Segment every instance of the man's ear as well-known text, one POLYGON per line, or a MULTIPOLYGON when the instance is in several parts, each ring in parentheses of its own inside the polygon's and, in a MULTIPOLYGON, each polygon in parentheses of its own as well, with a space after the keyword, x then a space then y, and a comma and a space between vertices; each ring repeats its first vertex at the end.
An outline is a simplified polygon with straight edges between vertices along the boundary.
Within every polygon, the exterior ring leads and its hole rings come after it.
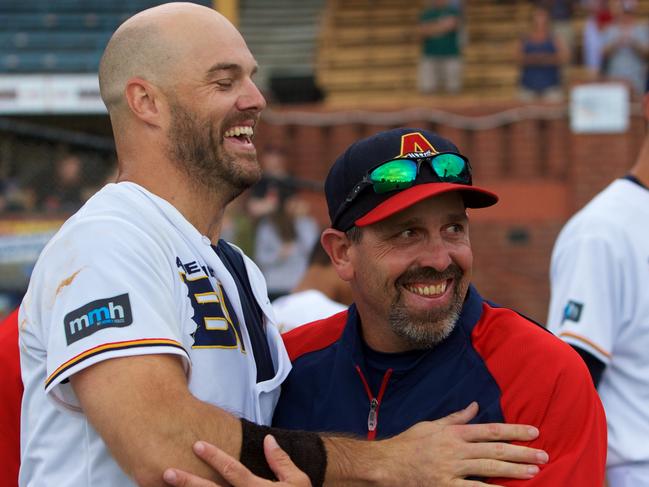
POLYGON ((354 275, 354 270, 352 260, 350 257, 352 244, 347 237, 345 233, 331 228, 326 228, 321 235, 321 242, 322 246, 329 256, 333 266, 340 278, 346 281, 350 281, 354 275))
POLYGON ((161 126, 161 120, 162 94, 156 87, 147 81, 141 78, 136 77, 128 80, 125 90, 125 97, 130 110, 134 116, 148 125, 155 127, 161 126))

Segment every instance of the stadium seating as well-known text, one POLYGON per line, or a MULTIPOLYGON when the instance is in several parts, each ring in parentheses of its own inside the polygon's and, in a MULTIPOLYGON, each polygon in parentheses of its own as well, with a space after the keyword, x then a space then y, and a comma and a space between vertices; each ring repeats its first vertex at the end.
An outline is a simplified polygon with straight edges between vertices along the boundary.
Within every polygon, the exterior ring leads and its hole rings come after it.
POLYGON ((418 51, 413 29, 421 6, 416 2, 406 3, 395 0, 331 0, 327 4, 319 41, 316 69, 317 80, 327 94, 329 103, 352 104, 360 100, 385 99, 412 92, 415 88, 418 51))
MULTIPOLYGON (((406 3, 399 0, 332 0, 327 3, 319 44, 316 68, 317 79, 327 94, 328 103, 338 106, 357 105, 361 99, 363 103, 382 103, 392 99, 396 104, 411 104, 422 100, 416 89, 416 76, 420 47, 414 32, 424 1, 406 3)), ((497 1, 493 0, 464 0, 465 27, 463 53, 465 64, 463 97, 478 98, 487 93, 490 99, 511 99, 515 97, 519 70, 514 61, 516 41, 527 24, 532 3, 528 0, 497 1)), ((580 65, 572 65, 566 71, 568 84, 583 79, 584 71, 580 65)), ((574 21, 577 45, 580 49, 580 35, 585 13, 580 11, 574 21)), ((638 0, 639 15, 649 15, 649 0, 638 0)))
MULTIPOLYGON (((3 0, 0 4, 0 23, 3 27, 0 37, 0 73, 18 74, 41 73, 85 73, 96 72, 101 54, 111 34, 122 21, 138 11, 164 2, 157 0, 30 0, 3 0)), ((210 0, 193 2, 211 6, 210 0)))
POLYGON ((314 59, 316 47, 316 40, 320 34, 321 15, 324 9, 325 0, 275 0, 271 2, 264 0, 240 0, 240 29, 259 64, 259 71, 257 75, 257 83, 263 89, 270 88, 272 78, 312 78, 314 74, 314 59))
MULTIPOLYGON (((260 65, 258 84, 267 89, 272 79, 285 78, 314 77, 328 96, 328 101, 341 105, 394 99, 397 103, 417 100, 416 75, 419 47, 414 28, 425 1, 377 0, 239 0, 241 30, 260 65)), ((96 71, 102 50, 111 33, 125 18, 142 9, 158 4, 163 0, 2 0, 0 4, 0 73, 80 73, 96 71)), ((479 96, 487 91, 492 98, 513 98, 519 70, 514 63, 515 42, 527 22, 531 2, 527 0, 472 0, 464 2, 465 28, 463 53, 465 65, 463 96, 479 96)), ((578 66, 568 68, 568 82, 579 80, 583 70, 578 66)), ((649 16, 649 0, 638 0, 639 15, 649 16)), ((576 32, 580 31, 584 18, 583 11, 574 21, 576 32)), ((212 5, 212 0, 198 0, 202 5, 212 5)), ((581 36, 576 35, 578 49, 581 36)))
MULTIPOLYGON (((396 98, 400 101, 416 99, 416 74, 420 48, 414 29, 424 2, 403 3, 397 0, 337 0, 329 3, 321 38, 317 70, 318 80, 328 93, 330 101, 339 100, 341 104, 347 103, 363 92, 376 99, 396 98)), ((474 0, 465 3, 465 85, 464 94, 470 94, 488 88, 493 95, 510 95, 516 82, 517 70, 513 63, 513 45, 520 19, 529 10, 529 2, 497 3, 486 0, 474 0)))

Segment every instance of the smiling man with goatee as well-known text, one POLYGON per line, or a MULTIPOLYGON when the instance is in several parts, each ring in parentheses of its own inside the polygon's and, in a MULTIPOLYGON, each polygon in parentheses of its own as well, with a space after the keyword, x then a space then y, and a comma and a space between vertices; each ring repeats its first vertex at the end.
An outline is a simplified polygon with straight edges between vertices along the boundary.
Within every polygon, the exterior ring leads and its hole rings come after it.
MULTIPOLYGON (((293 365, 275 412, 274 424, 281 427, 351 434, 371 440, 394 437, 421 421, 435 420, 467 406, 473 423, 507 422, 535 425, 542 434, 527 444, 548 452, 541 465, 529 467, 527 480, 498 478, 498 473, 476 476, 467 471, 455 485, 550 486, 603 486, 606 451, 606 425, 603 410, 585 365, 574 351, 541 327, 513 311, 485 300, 470 282, 473 262, 467 208, 485 208, 497 202, 496 194, 473 185, 470 162, 452 142, 429 131, 403 128, 384 131, 352 144, 332 165, 325 187, 331 225, 320 238, 340 277, 350 283, 355 303, 345 312, 295 329, 284 336, 293 365)), ((422 485, 443 485, 446 472, 439 471, 422 485)), ((419 458, 403 456, 402 462, 413 469, 419 458)), ((514 445, 503 444, 503 453, 514 445)))

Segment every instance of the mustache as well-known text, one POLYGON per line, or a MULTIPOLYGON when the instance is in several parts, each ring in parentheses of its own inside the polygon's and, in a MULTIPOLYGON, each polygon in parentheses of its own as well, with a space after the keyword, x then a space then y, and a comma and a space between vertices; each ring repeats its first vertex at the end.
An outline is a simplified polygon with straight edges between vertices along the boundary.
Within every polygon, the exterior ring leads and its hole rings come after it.
POLYGON ((444 271, 438 271, 431 267, 418 267, 409 269, 400 276, 396 281, 397 286, 401 286, 410 282, 423 281, 428 281, 452 279, 460 280, 464 273, 460 267, 456 263, 451 263, 444 271))
POLYGON ((243 122, 247 122, 254 119, 254 123, 255 127, 260 117, 260 112, 256 110, 249 109, 234 114, 223 119, 222 126, 223 127, 222 131, 225 132, 229 128, 233 126, 237 125, 243 122))

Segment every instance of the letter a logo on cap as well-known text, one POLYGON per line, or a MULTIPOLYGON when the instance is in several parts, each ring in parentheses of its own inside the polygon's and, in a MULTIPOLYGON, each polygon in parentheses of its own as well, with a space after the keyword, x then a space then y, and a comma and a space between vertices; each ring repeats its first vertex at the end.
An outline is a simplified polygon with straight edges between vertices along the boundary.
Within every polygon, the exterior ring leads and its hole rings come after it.
POLYGON ((424 135, 418 132, 404 134, 401 139, 401 151, 399 155, 402 156, 406 154, 430 151, 434 154, 438 152, 428 140, 424 136, 424 135))

